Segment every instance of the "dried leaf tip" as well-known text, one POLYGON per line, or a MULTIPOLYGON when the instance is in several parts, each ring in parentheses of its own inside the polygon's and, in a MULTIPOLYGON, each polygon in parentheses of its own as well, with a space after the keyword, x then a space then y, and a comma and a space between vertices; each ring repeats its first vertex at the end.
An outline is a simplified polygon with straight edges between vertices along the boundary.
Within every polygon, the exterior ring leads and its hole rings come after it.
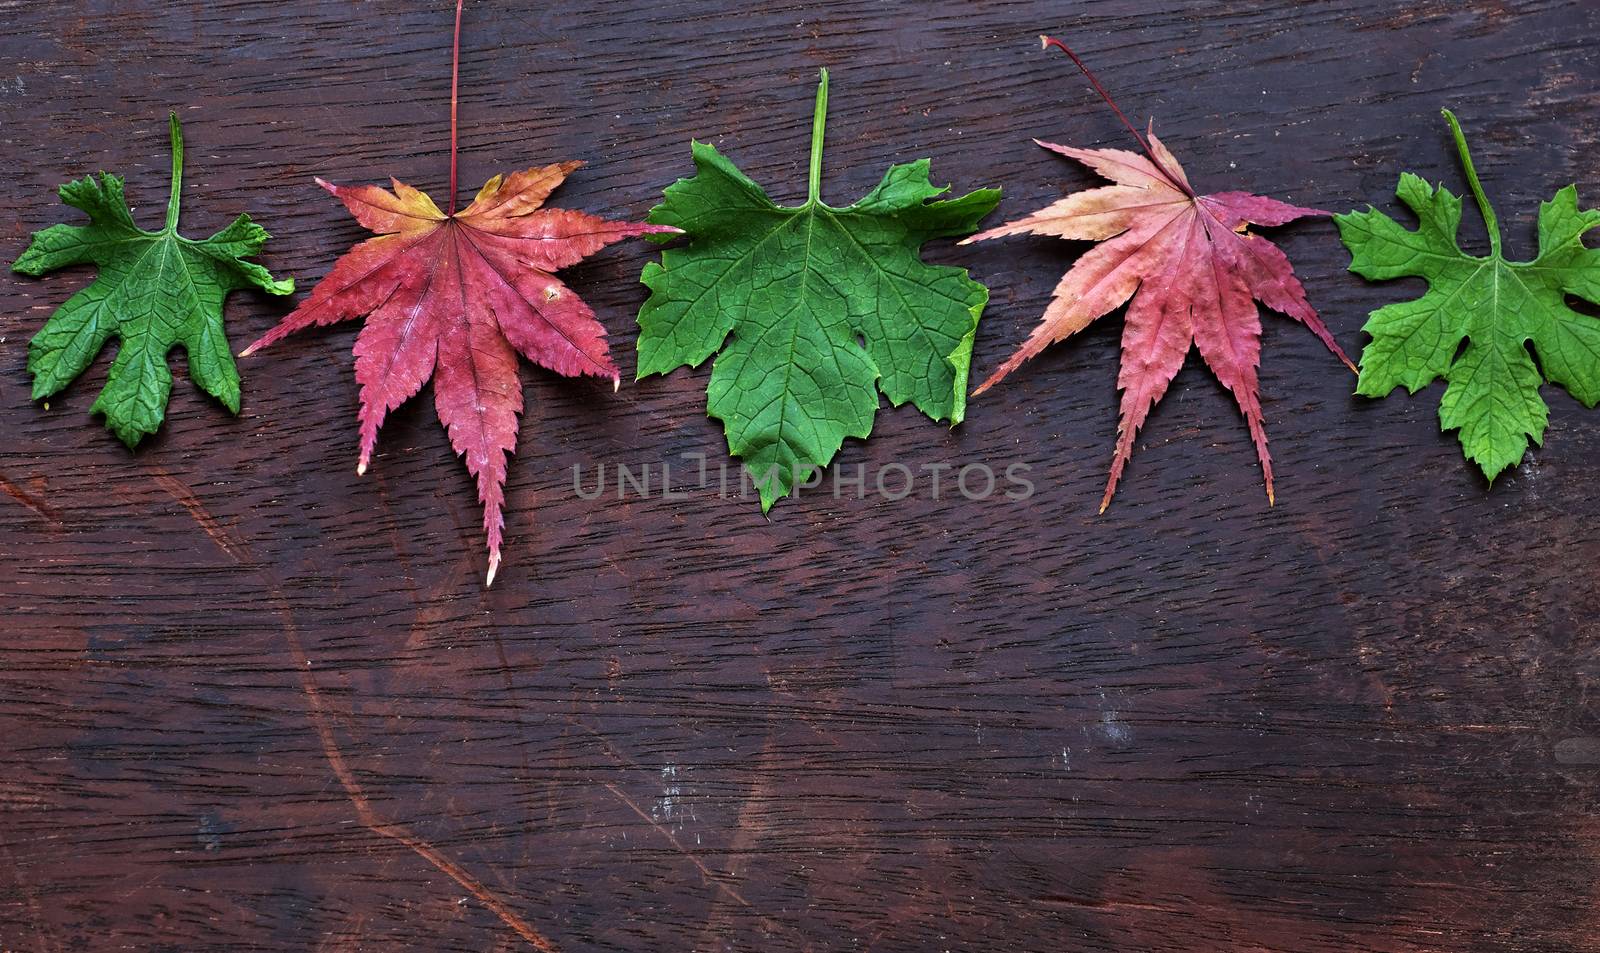
POLYGON ((485 588, 493 587, 492 586, 500 564, 500 557, 497 552, 490 557, 486 579, 485 588))
POLYGON ((367 461, 363 459, 364 460, 359 461, 356 470, 357 476, 363 476, 367 470, 367 461))

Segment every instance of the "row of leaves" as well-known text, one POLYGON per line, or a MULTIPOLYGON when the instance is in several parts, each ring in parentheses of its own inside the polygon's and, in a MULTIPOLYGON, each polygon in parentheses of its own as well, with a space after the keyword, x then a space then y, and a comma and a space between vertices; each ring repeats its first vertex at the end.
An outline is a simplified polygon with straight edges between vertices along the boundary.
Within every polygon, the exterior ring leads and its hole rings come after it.
MULTIPOLYGON (((1084 164, 1113 184, 1075 194, 1014 222, 971 236, 1001 194, 986 188, 949 200, 930 182, 928 160, 892 166, 871 193, 841 209, 819 199, 828 81, 826 70, 816 93, 807 202, 783 208, 710 144, 691 145, 696 174, 669 187, 646 223, 615 222, 543 203, 580 162, 560 163, 492 178, 465 208, 455 211, 453 145, 449 213, 412 186, 324 186, 375 236, 347 251, 301 305, 241 357, 302 329, 365 316, 353 350, 360 391, 360 472, 366 471, 383 419, 432 380, 437 414, 479 485, 492 579, 501 559, 503 486, 523 404, 516 355, 561 374, 620 378, 596 315, 555 273, 623 238, 685 239, 643 270, 651 294, 639 314, 638 375, 663 374, 716 357, 708 384, 707 413, 723 422, 729 449, 750 469, 764 510, 837 453, 846 437, 867 438, 882 395, 953 425, 963 419, 972 346, 988 292, 963 269, 926 264, 919 249, 935 238, 971 235, 965 242, 1025 233, 1099 243, 1068 270, 1033 335, 973 393, 981 393, 1040 351, 1124 304, 1119 435, 1101 507, 1108 505, 1143 422, 1195 346, 1247 419, 1271 500, 1273 479, 1258 393, 1260 324, 1256 301, 1305 324, 1349 366, 1280 249, 1247 229, 1328 213, 1238 191, 1200 195, 1152 128, 1142 134, 1123 118, 1141 152, 1038 144, 1084 164)), ((1375 210, 1334 216, 1356 272, 1372 281, 1421 276, 1430 286, 1422 298, 1381 308, 1369 318, 1356 391, 1373 397, 1446 379, 1439 420, 1491 480, 1542 439, 1548 412, 1538 390, 1546 378, 1591 407, 1600 399, 1600 322, 1569 307, 1569 295, 1600 304, 1600 253, 1581 243, 1600 211, 1582 211, 1570 185, 1540 207, 1538 258, 1510 263, 1456 118, 1445 112, 1491 237, 1491 255, 1471 257, 1456 242, 1463 200, 1412 175, 1402 175, 1397 195, 1419 218, 1416 231, 1375 210)), ((269 236, 246 215, 201 242, 177 233, 183 159, 181 129, 171 118, 172 183, 165 227, 153 233, 134 224, 119 177, 104 173, 62 186, 61 200, 88 213, 89 226, 54 225, 38 233, 13 268, 30 276, 86 261, 99 265, 98 278, 59 307, 29 344, 34 399, 49 398, 78 376, 113 337, 120 345, 94 409, 130 448, 160 426, 170 391, 169 350, 184 347, 192 381, 237 414, 241 383, 222 327, 221 304, 230 291, 249 288, 286 296, 295 286, 251 262, 269 236)))

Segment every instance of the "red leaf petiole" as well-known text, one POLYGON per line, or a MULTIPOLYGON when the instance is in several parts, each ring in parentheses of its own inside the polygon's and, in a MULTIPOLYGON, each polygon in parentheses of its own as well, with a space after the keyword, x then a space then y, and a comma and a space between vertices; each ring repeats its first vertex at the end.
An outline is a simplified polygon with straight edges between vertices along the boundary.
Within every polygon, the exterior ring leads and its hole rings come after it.
POLYGON ((1042 49, 1047 49, 1053 46, 1064 52, 1084 74, 1095 90, 1117 115, 1155 165, 1172 183, 1177 188, 1194 198, 1195 192, 1185 184, 1184 176, 1174 174, 1172 169, 1154 152, 1147 140, 1127 118, 1085 63, 1066 45, 1058 39, 1045 35, 1040 35, 1042 49))

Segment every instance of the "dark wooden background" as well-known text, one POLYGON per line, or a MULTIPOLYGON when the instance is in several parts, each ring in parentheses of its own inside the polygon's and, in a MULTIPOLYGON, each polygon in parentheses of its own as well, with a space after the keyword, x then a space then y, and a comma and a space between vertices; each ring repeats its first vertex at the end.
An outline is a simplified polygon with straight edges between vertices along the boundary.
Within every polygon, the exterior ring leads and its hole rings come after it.
MULTIPOLYGON (((773 509, 696 490, 685 499, 580 500, 571 468, 725 453, 719 426, 703 417, 706 370, 611 388, 526 369, 528 408, 510 477, 506 567, 485 592, 479 506, 425 395, 389 420, 371 473, 356 478, 352 326, 301 336, 244 363, 244 413, 236 420, 179 376, 164 430, 130 454, 88 415, 105 359, 45 409, 29 402, 25 343, 50 311, 91 276, 80 268, 39 280, 0 276, 0 950, 40 953, 87 950, 764 951, 1563 951, 1600 949, 1599 417, 1551 387, 1547 443, 1490 490, 1435 421, 1441 388, 1375 402, 1351 397, 1353 380, 1302 327, 1268 316, 1261 383, 1279 484, 1269 510, 1241 419, 1195 358, 1152 418, 1110 512, 1095 514, 1114 439, 1118 315, 1052 351, 979 400, 953 433, 906 410, 880 412, 875 436, 840 453, 841 464, 1029 463, 1038 491, 1028 500, 798 498, 773 509)), ((1203 190, 1247 188, 1311 206, 1385 205, 1403 168, 1465 190, 1439 107, 1460 114, 1516 255, 1531 252, 1536 204, 1566 182, 1600 202, 1600 9, 1592 0, 1236 2, 471 2, 463 38, 462 188, 500 171, 574 157, 591 161, 556 196, 562 205, 637 219, 689 165, 688 140, 710 139, 783 200, 800 199, 816 68, 834 70, 825 197, 841 204, 873 185, 888 162, 931 156, 936 181, 1006 187, 997 223, 1096 181, 1028 140, 1126 146, 1125 134, 1064 59, 1038 52, 1039 31, 1069 36, 1134 116, 1150 116, 1203 190)), ((77 215, 54 200, 57 184, 101 167, 124 174, 142 221, 157 224, 166 184, 166 110, 180 110, 190 145, 183 228, 204 235, 245 209, 275 233, 263 261, 309 288, 362 232, 312 181, 399 178, 439 193, 448 177, 449 0, 0 3, 0 147, 7 209, 0 258, 14 259, 31 231, 77 215)), ((966 267, 993 289, 973 364, 984 375, 1023 338, 1081 245, 1023 238, 927 254, 966 267)), ((1368 286, 1354 276, 1330 222, 1276 231, 1335 335, 1353 353, 1366 312, 1421 285, 1368 286)), ((647 244, 634 241, 565 273, 605 321, 628 378, 647 244)), ((291 304, 236 294, 226 309, 236 347, 273 325, 291 304)))

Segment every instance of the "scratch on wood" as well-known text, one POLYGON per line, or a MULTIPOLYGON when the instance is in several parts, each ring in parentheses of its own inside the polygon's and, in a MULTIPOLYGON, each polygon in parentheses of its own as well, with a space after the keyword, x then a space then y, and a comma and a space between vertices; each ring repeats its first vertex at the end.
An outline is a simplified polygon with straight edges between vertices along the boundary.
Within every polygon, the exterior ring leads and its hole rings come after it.
POLYGON ((1079 898, 1062 895, 1046 895, 1038 898, 1036 902, 1043 907, 1064 907, 1080 909, 1109 911, 1128 910, 1162 913, 1172 913, 1171 908, 1153 904, 1128 901, 1116 901, 1079 898))
MULTIPOLYGON (((736 818, 734 833, 727 850, 730 877, 741 875, 740 863, 766 831, 767 824, 762 812, 763 805, 773 796, 771 767, 775 754, 772 737, 769 731, 752 768, 753 779, 750 790, 736 818)), ((717 937, 727 935, 726 906, 715 901, 711 906, 698 948, 713 949, 717 937)))
POLYGON ((417 835, 404 825, 384 820, 373 809, 362 787, 349 767, 337 742, 318 688, 310 673, 310 660, 291 623, 283 631, 293 658, 297 675, 325 756, 363 825, 374 833, 402 844, 460 885, 533 947, 546 953, 555 953, 557 947, 470 873, 417 835))
POLYGON ((48 503, 0 475, 0 490, 21 504, 49 522, 60 525, 62 521, 58 513, 48 503))
MULTIPOLYGON (((311 672, 311 661, 294 627, 289 606, 277 585, 272 585, 272 592, 286 621, 283 631, 312 722, 325 756, 350 801, 361 824, 374 833, 402 844, 462 887, 530 945, 544 953, 556 953, 557 947, 467 870, 405 826, 378 816, 338 745, 325 704, 311 672)), ((245 545, 232 539, 188 486, 163 471, 155 477, 157 483, 185 508, 218 548, 240 565, 256 566, 245 545)))
POLYGON ((683 845, 671 831, 662 825, 612 782, 605 782, 604 787, 622 803, 659 833, 681 854, 693 864, 706 880, 721 892, 741 905, 749 909, 752 905, 733 887, 721 881, 721 875, 711 869, 693 852, 683 845))
POLYGON ((217 547, 237 564, 243 565, 249 562, 248 556, 243 550, 241 544, 232 539, 226 531, 186 484, 164 471, 158 470, 154 478, 157 483, 184 508, 217 547))
MULTIPOLYGON (((688 848, 667 828, 662 825, 629 796, 612 782, 604 782, 603 787, 641 819, 664 837, 673 848, 690 861, 701 874, 705 881, 711 884, 726 896, 742 906, 753 909, 753 905, 735 888, 723 881, 726 876, 713 870, 688 848)), ((590 735, 614 762, 636 769, 640 767, 627 759, 598 731, 574 716, 570 722, 590 735)))

